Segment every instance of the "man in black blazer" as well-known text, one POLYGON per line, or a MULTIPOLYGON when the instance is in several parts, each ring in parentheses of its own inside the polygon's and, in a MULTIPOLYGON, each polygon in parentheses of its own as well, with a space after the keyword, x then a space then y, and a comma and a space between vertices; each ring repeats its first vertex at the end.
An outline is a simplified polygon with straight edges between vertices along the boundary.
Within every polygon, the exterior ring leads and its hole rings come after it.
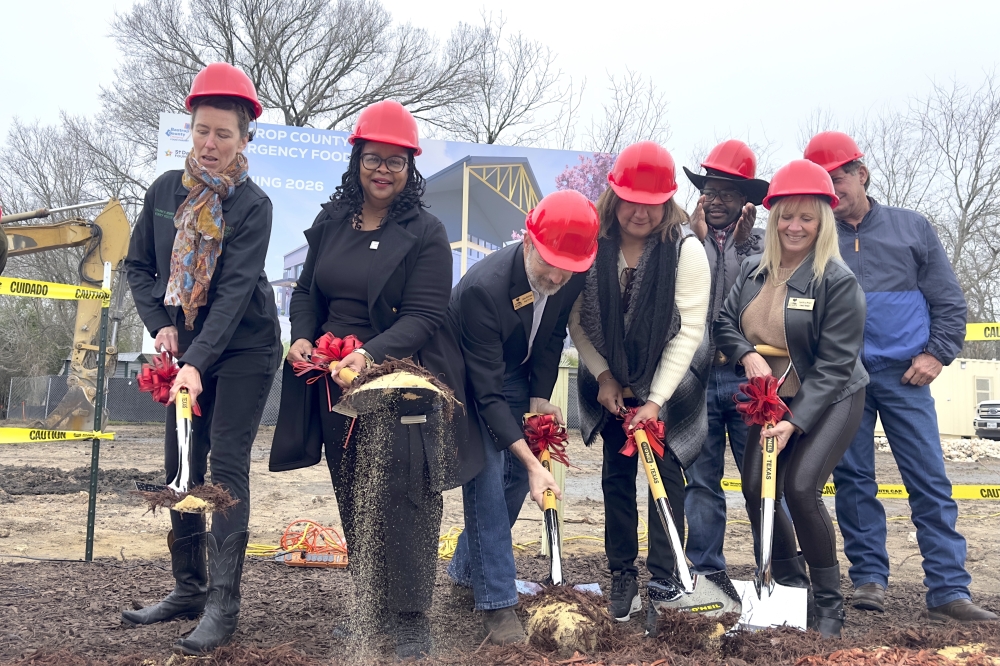
POLYGON ((484 469, 463 487, 465 526, 448 571, 455 584, 473 588, 476 609, 484 612, 484 625, 493 644, 523 642, 525 633, 514 610, 517 600, 511 531, 528 491, 540 507, 545 489, 562 496, 552 476, 532 454, 524 439, 521 420, 526 412, 553 414, 564 425, 562 410, 548 402, 556 380, 570 310, 583 285, 583 275, 595 258, 599 223, 595 206, 576 191, 559 191, 544 198, 527 216, 525 241, 503 248, 476 263, 453 289, 448 318, 461 341, 468 383, 467 394, 475 399, 486 451, 484 469))

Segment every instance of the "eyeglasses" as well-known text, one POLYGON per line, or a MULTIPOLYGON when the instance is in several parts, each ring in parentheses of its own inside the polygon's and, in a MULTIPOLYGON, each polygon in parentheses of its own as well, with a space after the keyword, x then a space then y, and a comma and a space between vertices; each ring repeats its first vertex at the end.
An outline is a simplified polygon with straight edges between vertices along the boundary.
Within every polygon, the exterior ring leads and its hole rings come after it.
POLYGON ((713 200, 717 197, 721 199, 724 203, 730 203, 743 196, 742 193, 736 190, 724 190, 720 191, 711 189, 705 189, 701 191, 701 195, 704 196, 707 203, 713 200))
POLYGON ((376 170, 384 163, 389 171, 393 173, 401 173, 407 166, 409 161, 405 158, 400 156, 391 156, 385 159, 374 153, 363 153, 361 157, 361 164, 366 169, 372 171, 376 170))

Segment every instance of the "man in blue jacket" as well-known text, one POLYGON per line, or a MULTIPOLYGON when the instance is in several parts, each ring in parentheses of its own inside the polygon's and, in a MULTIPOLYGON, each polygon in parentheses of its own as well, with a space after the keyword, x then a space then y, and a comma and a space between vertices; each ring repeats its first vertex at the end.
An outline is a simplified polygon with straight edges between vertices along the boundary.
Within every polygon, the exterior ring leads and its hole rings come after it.
POLYGON ((864 155, 848 135, 838 132, 822 132, 811 139, 803 156, 828 170, 841 203, 835 209, 842 257, 855 274, 866 295, 867 315, 861 358, 871 378, 862 423, 848 451, 834 471, 837 516, 851 567, 849 573, 855 588, 852 604, 859 609, 883 611, 889 574, 885 509, 876 497, 874 427, 879 415, 907 492, 923 562, 929 620, 936 621, 970 621, 997 620, 997 616, 973 604, 968 587, 972 578, 965 569, 966 541, 956 529, 957 510, 944 464, 934 402, 929 385, 960 352, 964 342, 967 308, 963 293, 933 226, 920 214, 909 210, 881 205, 866 195, 870 174, 860 159, 864 155))

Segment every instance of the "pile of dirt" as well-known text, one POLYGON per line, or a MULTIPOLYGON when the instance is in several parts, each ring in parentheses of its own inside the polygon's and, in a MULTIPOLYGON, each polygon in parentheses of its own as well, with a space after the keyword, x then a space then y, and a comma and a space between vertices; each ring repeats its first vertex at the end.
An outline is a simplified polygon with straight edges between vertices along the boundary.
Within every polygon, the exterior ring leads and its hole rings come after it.
MULTIPOLYGON (((471 612, 468 600, 453 589, 440 562, 431 614, 436 653, 426 666, 553 666, 561 662, 566 666, 685 666, 723 664, 730 666, 818 666, 822 664, 958 664, 961 660, 936 654, 946 646, 983 644, 987 656, 964 662, 979 666, 1000 652, 1000 622, 968 626, 923 624, 917 610, 923 608, 924 587, 916 583, 898 582, 889 587, 890 606, 886 614, 864 613, 849 608, 844 640, 824 640, 817 633, 778 629, 755 633, 737 633, 706 642, 701 624, 714 620, 678 613, 663 615, 658 639, 643 637, 643 613, 627 623, 612 623, 601 630, 596 653, 565 658, 539 645, 492 647, 485 645, 480 615, 471 612)), ((173 642, 195 628, 196 621, 183 620, 133 629, 121 626, 120 610, 159 601, 174 587, 167 561, 103 561, 91 564, 58 562, 0 564, 0 664, 21 666, 59 664, 71 666, 168 666, 173 642)), ((290 664, 346 666, 347 645, 334 639, 330 630, 349 619, 357 596, 351 577, 345 570, 297 568, 251 558, 245 564, 242 611, 233 646, 198 664, 219 664, 279 666, 290 664)), ((610 583, 601 555, 564 558, 564 571, 571 582, 600 582, 606 591, 610 583)), ((518 557, 519 577, 541 581, 546 571, 547 558, 518 557)), ((390 639, 363 663, 391 663, 394 657, 390 639)), ((976 597, 984 607, 1000 611, 1000 595, 976 597)))
MULTIPOLYGON (((58 468, 46 467, 0 465, 0 490, 10 495, 29 495, 72 494, 89 491, 90 469, 87 465, 66 471, 58 468)), ((150 472, 142 472, 134 468, 98 469, 98 492, 125 494, 135 489, 134 481, 159 484, 163 482, 165 471, 161 470, 150 472)))

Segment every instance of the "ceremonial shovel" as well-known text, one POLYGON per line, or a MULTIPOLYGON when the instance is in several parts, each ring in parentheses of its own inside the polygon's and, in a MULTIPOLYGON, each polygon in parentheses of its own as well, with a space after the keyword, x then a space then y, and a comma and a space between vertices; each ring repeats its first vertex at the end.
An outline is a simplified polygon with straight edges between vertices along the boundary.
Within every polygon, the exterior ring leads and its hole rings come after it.
POLYGON ((136 490, 147 498, 153 507, 168 506, 173 510, 185 513, 203 513, 214 508, 225 511, 233 502, 231 496, 222 488, 208 485, 192 488, 191 483, 192 473, 193 431, 192 401, 187 388, 182 388, 176 393, 175 404, 175 417, 178 453, 177 464, 177 471, 172 481, 166 486, 135 481, 136 490))
MULTIPOLYGON (((760 629, 776 626, 791 626, 802 630, 806 630, 807 600, 807 589, 780 585, 774 582, 771 569, 776 489, 777 455, 775 437, 766 438, 762 453, 763 458, 762 471, 761 506, 760 564, 752 581, 732 581, 742 599, 742 613, 739 626, 749 629, 760 629)), ((777 357, 788 357, 786 350, 766 345, 756 345, 755 350, 761 355, 777 357)), ((790 362, 784 373, 778 381, 778 387, 784 381, 792 367, 790 362)), ((764 428, 773 427, 776 422, 768 421, 764 428)))
POLYGON ((140 492, 159 493, 167 489, 171 490, 178 495, 186 494, 190 489, 191 476, 192 430, 192 412, 190 395, 186 387, 177 391, 175 402, 175 417, 177 438, 178 456, 177 471, 172 481, 166 486, 135 481, 136 490, 140 492))
MULTIPOLYGON (((543 515, 545 528, 544 532, 550 555, 550 575, 547 583, 553 585, 563 585, 565 581, 562 572, 561 539, 556 495, 550 490, 546 490, 543 495, 543 515)), ((542 591, 543 586, 537 583, 517 579, 516 586, 519 593, 533 595, 542 591)), ((551 475, 553 471, 551 454, 548 448, 542 448, 538 455, 539 462, 551 475)), ((599 583, 587 583, 573 586, 575 589, 600 595, 602 594, 599 583)), ((535 416, 535 414, 526 414, 525 419, 535 416)))
POLYGON ((681 539, 675 523, 664 486, 645 430, 640 426, 633 431, 639 457, 645 471, 650 491, 653 497, 661 523, 669 538, 674 557, 676 570, 684 593, 672 600, 651 600, 657 611, 666 608, 714 616, 730 612, 740 612, 740 603, 736 592, 724 571, 705 575, 692 575, 686 561, 681 539))

